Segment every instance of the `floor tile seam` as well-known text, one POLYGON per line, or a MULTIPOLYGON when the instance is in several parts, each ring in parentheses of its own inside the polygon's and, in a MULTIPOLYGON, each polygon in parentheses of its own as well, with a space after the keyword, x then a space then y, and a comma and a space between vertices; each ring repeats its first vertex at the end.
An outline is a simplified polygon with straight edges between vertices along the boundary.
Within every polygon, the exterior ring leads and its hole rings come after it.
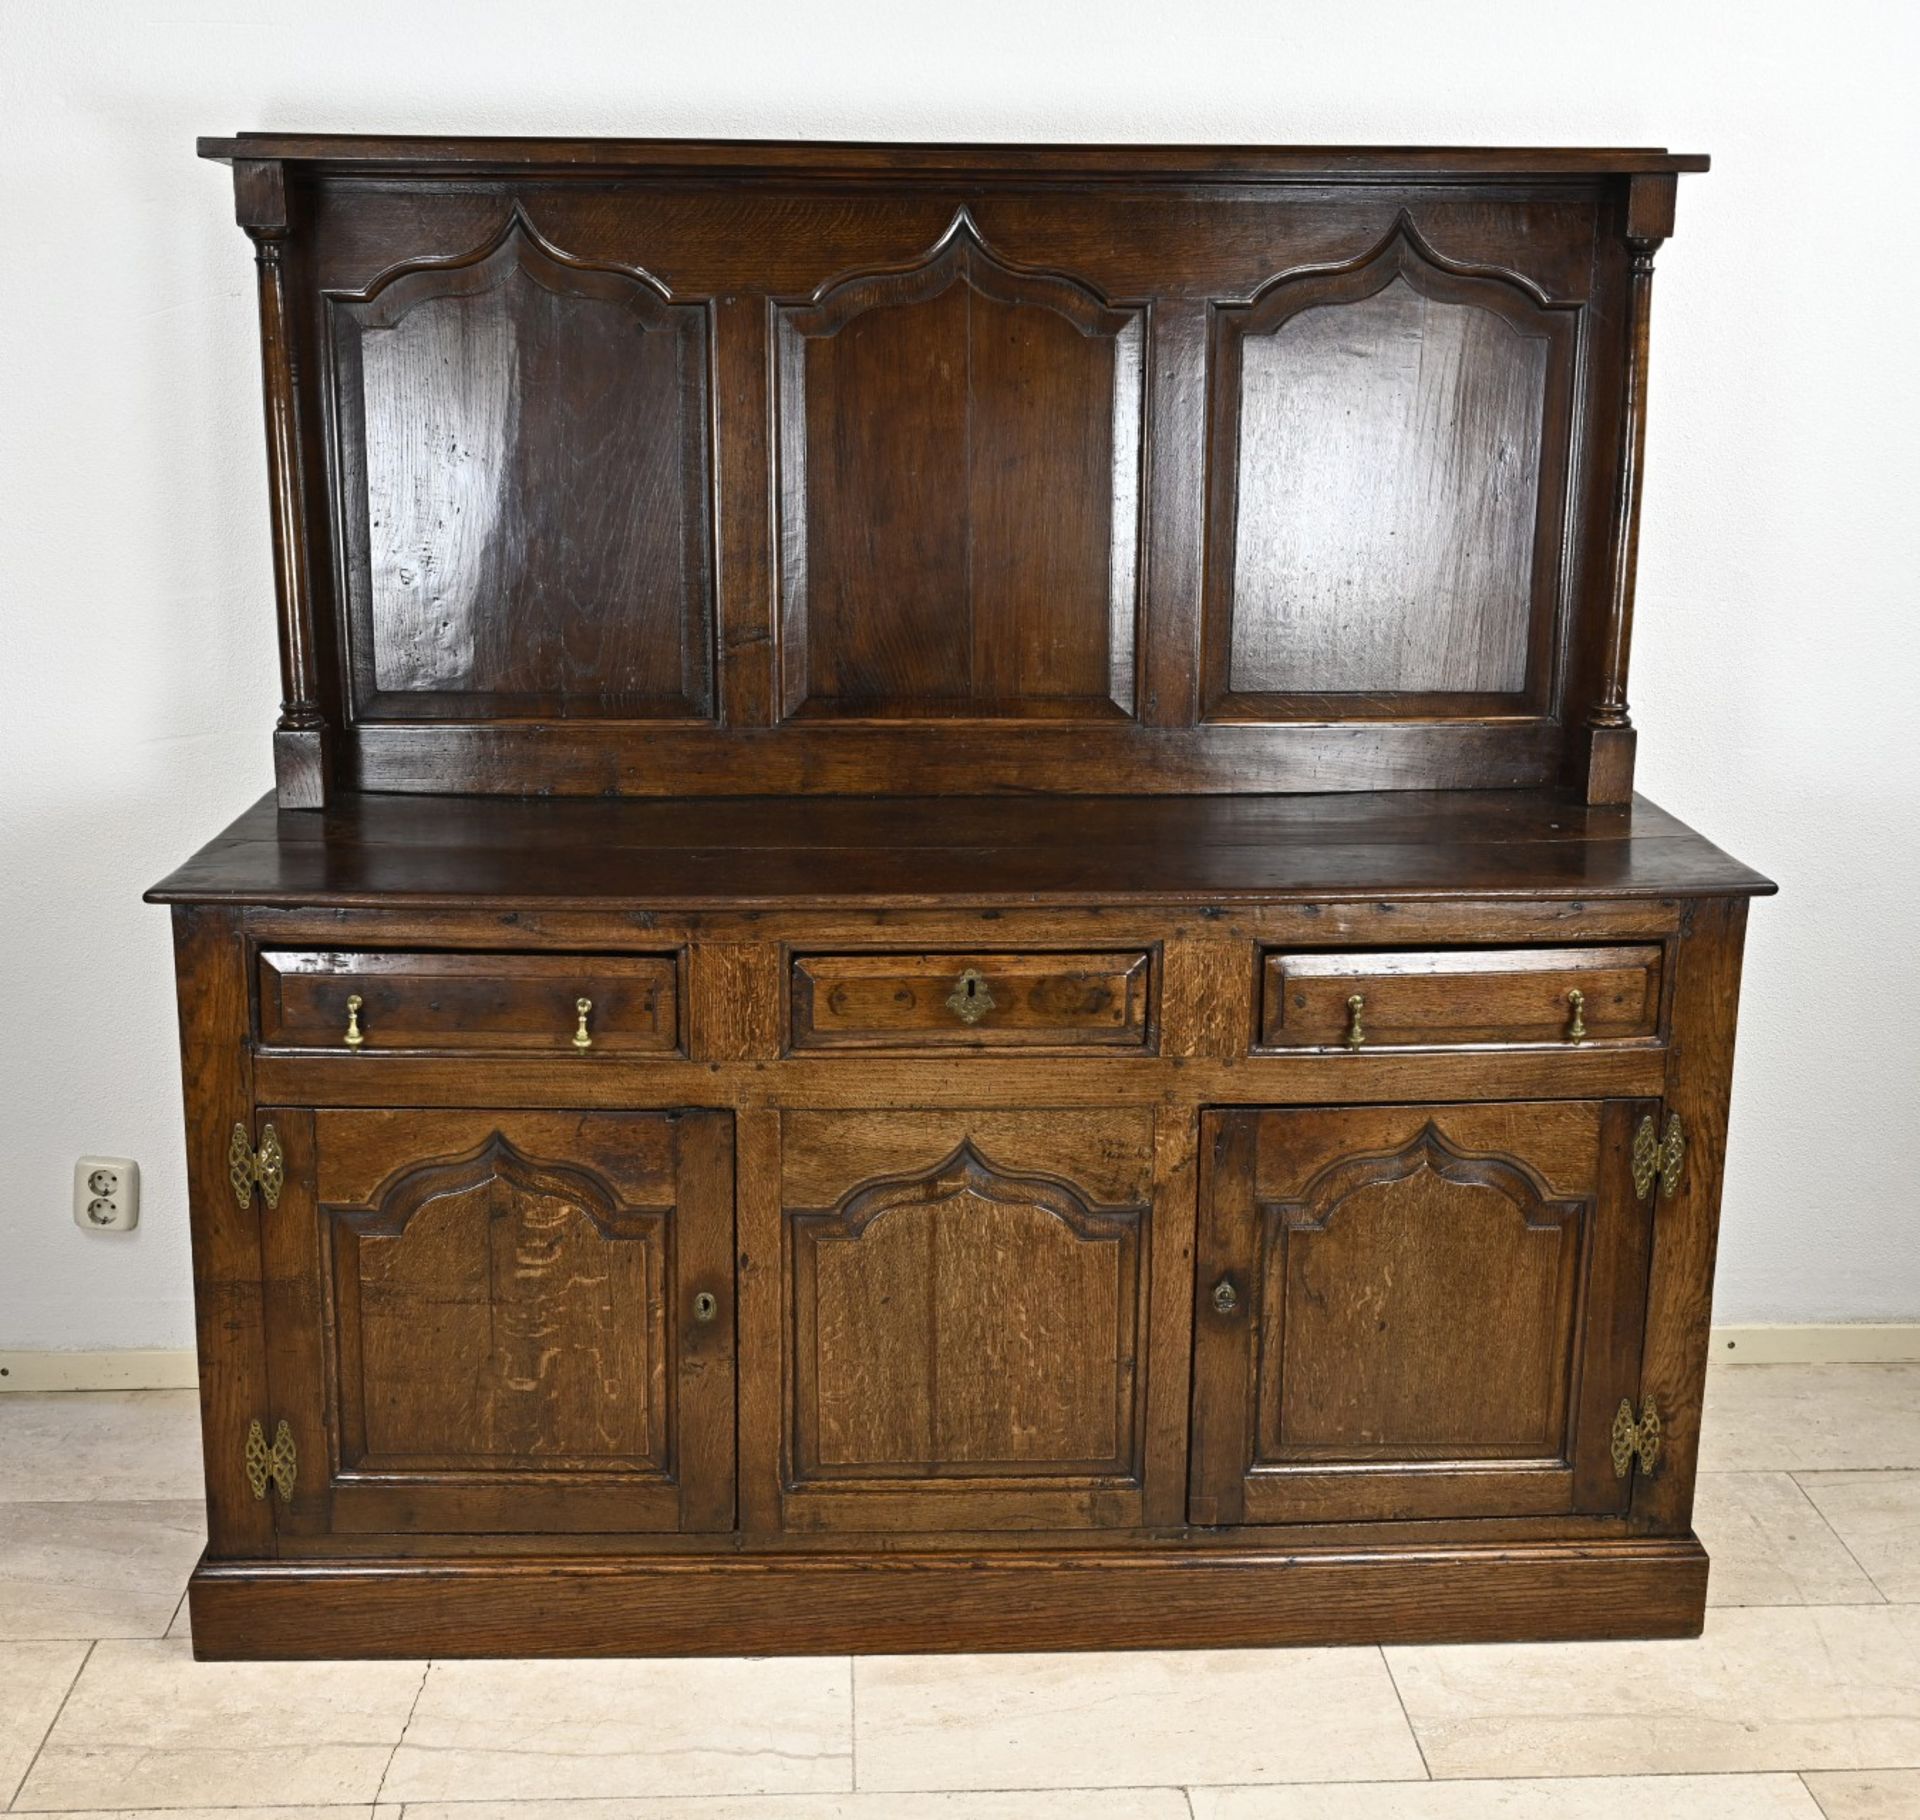
POLYGON ((28 1759, 16 1784, 8 1791, 7 1812, 15 1812, 14 1803, 27 1785, 97 1646, 97 1641, 89 1641, 64 1691, 53 1715, 28 1759))
MULTIPOLYGON (((416 1714, 435 1660, 429 1657, 423 1664, 422 1671, 400 1731, 384 1765, 369 1808, 369 1812, 381 1804, 395 1763, 416 1714)), ((398 1804, 404 1813, 404 1803, 398 1804)))
MULTIPOLYGON (((1894 1599, 1855 1552, 1831 1520, 1813 1499, 1809 1490, 1801 1481, 1800 1474, 1791 1472, 1788 1475, 1809 1505, 1833 1535, 1843 1550, 1879 1595, 1882 1603, 1891 1606, 1906 1606, 1920 1601, 1894 1599)), ((1864 1471, 1885 1472, 1912 1471, 1906 1468, 1888 1468, 1884 1469, 1860 1469, 1864 1471)))

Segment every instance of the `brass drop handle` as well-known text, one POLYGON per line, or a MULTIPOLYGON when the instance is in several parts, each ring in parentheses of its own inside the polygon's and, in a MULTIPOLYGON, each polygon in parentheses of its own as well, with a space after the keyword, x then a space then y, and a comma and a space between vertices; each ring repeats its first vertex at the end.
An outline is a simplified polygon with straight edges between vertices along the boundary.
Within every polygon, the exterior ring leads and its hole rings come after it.
POLYGON ((1238 1294, 1230 1278, 1224 1277, 1212 1288, 1211 1299, 1215 1311, 1222 1316, 1230 1316, 1236 1312, 1239 1304, 1238 1294))
POLYGON ((1364 995, 1356 994, 1347 998, 1348 1024, 1345 1036, 1345 1044, 1351 1050, 1358 1050, 1365 1044, 1366 1036, 1362 1020, 1365 1004, 1364 995))
POLYGON ((1564 1033, 1564 1040, 1570 1043, 1580 1043, 1586 1038, 1587 1032, 1584 1020, 1584 992, 1576 987, 1568 991, 1569 1018, 1564 1033))
POLYGON ((352 994, 346 999, 347 1024, 343 1039, 344 1045, 351 1050, 356 1050, 363 1046, 365 1039, 359 1023, 359 1014, 363 1007, 363 998, 358 994, 352 994))
POLYGON ((585 997, 576 999, 577 1027, 572 1039, 573 1046, 581 1052, 591 1048, 593 1040, 589 1029, 589 1017, 592 1010, 592 999, 585 997))
POLYGON ((978 1023, 996 1006, 985 975, 976 968, 968 967, 960 973, 945 1004, 969 1027, 978 1023))

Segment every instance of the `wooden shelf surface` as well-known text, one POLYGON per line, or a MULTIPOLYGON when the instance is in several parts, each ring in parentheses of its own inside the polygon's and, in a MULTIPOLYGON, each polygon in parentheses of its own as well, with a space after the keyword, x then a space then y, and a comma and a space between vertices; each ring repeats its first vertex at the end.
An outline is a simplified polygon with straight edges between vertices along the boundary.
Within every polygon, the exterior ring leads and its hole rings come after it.
POLYGON ((1587 807, 1550 792, 1357 792, 1314 796, 584 799, 346 795, 326 811, 278 811, 268 795, 147 895, 154 902, 356 907, 809 905, 1150 902, 1466 897, 1612 898, 1770 895, 1775 886, 1642 797, 1620 808, 1587 807))

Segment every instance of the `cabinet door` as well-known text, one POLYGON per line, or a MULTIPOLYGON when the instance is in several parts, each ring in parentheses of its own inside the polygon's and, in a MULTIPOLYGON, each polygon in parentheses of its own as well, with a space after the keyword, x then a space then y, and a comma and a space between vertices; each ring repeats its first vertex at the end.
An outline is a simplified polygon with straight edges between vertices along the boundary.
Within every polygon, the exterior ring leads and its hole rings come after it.
POLYGON ((1627 1101, 1220 1112, 1203 1121, 1191 1511, 1194 1522, 1229 1524, 1618 1512, 1625 1509, 1630 1482, 1614 1471, 1609 1430, 1621 1400, 1637 1396, 1651 1217, 1633 1192, 1630 1151, 1633 1120, 1648 1108, 1627 1101))
POLYGON ((1183 1499, 1191 1184, 1189 1123, 1142 1109, 1040 1111, 849 1110, 749 1113, 743 1140, 743 1509, 747 1528, 816 1531, 1054 1529, 1180 1521, 1183 1499))
POLYGON ((278 1505, 281 1536, 710 1530, 732 1527, 733 1499, 731 1131, 726 1114, 267 1109, 286 1150, 286 1185, 277 1209, 262 1212, 271 1387, 277 1415, 288 1421, 299 1455, 292 1500, 278 1505))

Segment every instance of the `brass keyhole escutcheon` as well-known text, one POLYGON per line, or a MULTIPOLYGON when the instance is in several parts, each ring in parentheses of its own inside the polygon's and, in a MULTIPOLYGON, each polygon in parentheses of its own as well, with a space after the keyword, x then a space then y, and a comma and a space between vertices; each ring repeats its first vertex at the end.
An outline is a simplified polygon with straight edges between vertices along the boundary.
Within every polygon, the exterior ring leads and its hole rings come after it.
POLYGON ((359 1014, 363 1007, 363 997, 358 994, 352 994, 346 999, 347 1024, 343 1039, 344 1045, 350 1049, 357 1049, 364 1044, 365 1038, 359 1023, 359 1014))
POLYGON ((1239 1304, 1238 1293, 1230 1279, 1223 1277, 1214 1287, 1211 1294, 1212 1303, 1216 1312, 1223 1316, 1229 1316, 1236 1312, 1239 1304))
POLYGON ((589 1028, 589 1017, 592 1010, 592 999, 581 996, 576 1002, 577 1027, 572 1039, 573 1046, 578 1050, 584 1051, 592 1046, 592 1038, 589 1028))
POLYGON ((1582 1042, 1587 1034, 1584 1018, 1584 993, 1579 988, 1568 990, 1567 997, 1569 1015, 1564 1034, 1565 1040, 1570 1043, 1582 1042))
POLYGON ((968 967, 960 973, 945 1004, 968 1026, 975 1025, 996 1007, 985 975, 976 968, 968 967))
POLYGON ((1365 1006, 1364 995, 1354 994, 1347 999, 1348 1023, 1344 1041, 1350 1050, 1357 1050, 1365 1044, 1366 1036, 1362 1019, 1365 1006))
POLYGON ((693 1300, 693 1313, 696 1321, 704 1324, 714 1320, 718 1310, 717 1298, 713 1293, 703 1291, 696 1294, 693 1300))

